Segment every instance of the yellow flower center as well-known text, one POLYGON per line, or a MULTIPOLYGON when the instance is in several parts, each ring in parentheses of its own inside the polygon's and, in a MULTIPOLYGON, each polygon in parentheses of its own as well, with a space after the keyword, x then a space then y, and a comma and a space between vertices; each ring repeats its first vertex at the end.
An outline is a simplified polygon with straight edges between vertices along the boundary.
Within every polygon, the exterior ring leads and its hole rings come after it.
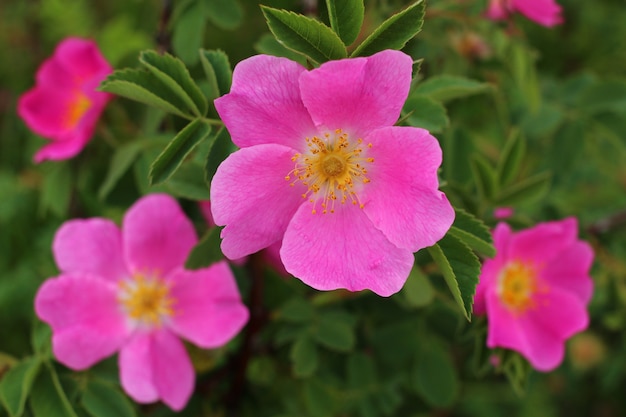
POLYGON ((78 123, 85 113, 88 111, 92 104, 91 100, 82 92, 78 92, 75 96, 68 110, 65 121, 67 128, 74 128, 78 123))
POLYGON ((539 294, 547 292, 547 287, 539 283, 537 279, 537 271, 535 266, 531 264, 518 261, 512 261, 505 266, 498 279, 498 285, 497 292, 502 303, 511 311, 518 314, 523 313, 529 309, 536 307, 539 294))
POLYGON ((295 163, 295 168, 284 178, 288 181, 292 181, 292 175, 296 179, 291 183, 292 187, 298 180, 309 189, 301 196, 313 203, 312 213, 317 214, 317 201, 321 199, 322 214, 334 213, 336 200, 343 204, 349 201, 354 205, 363 206, 358 196, 358 191, 370 181, 367 177, 366 165, 374 162, 374 158, 363 156, 363 150, 372 148, 372 144, 364 145, 360 138, 355 141, 350 141, 348 134, 337 128, 333 133, 326 133, 322 138, 315 136, 305 139, 308 148, 307 152, 295 154, 292 159, 295 163))
POLYGON ((173 305, 175 301, 170 295, 170 290, 169 285, 158 277, 147 277, 141 274, 137 274, 129 280, 120 281, 119 295, 118 299, 123 309, 131 320, 137 323, 150 327, 159 327, 167 318, 171 317, 174 313, 173 305))

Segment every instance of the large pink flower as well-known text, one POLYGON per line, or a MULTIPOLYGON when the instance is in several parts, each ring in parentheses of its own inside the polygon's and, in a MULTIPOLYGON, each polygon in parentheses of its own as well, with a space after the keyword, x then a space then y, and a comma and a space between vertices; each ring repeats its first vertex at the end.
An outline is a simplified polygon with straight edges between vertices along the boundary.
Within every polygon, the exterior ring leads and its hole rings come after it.
POLYGON ((53 242, 53 252, 61 274, 46 281, 35 296, 36 314, 53 328, 53 352, 59 361, 75 370, 85 369, 118 351, 122 386, 129 395, 138 402, 152 402, 160 399, 174 410, 182 410, 192 393, 194 384, 194 370, 180 337, 204 348, 214 348, 224 345, 239 332, 248 319, 248 311, 242 303, 235 280, 226 262, 219 262, 207 268, 191 271, 183 269, 183 265, 197 238, 193 227, 174 199, 166 195, 150 195, 139 200, 124 216, 122 231, 110 220, 98 218, 67 221, 58 231, 53 242))
POLYGON ((59 43, 52 57, 43 62, 36 75, 36 86, 21 96, 18 105, 18 113, 33 132, 53 141, 36 153, 33 160, 37 163, 47 160, 62 160, 71 158, 81 151, 92 136, 101 113, 112 95, 94 90, 113 70, 104 58, 93 41, 74 38, 68 38, 59 43))
POLYGON ((564 343, 569 337, 587 328, 589 319, 586 307, 592 295, 592 282, 589 273, 594 254, 588 244, 577 239, 577 222, 575 218, 569 218, 564 220, 539 224, 532 228, 513 233, 508 225, 501 223, 495 228, 494 237, 497 254, 495 258, 484 263, 476 293, 474 309, 477 314, 487 314, 488 324, 487 345, 492 348, 501 347, 517 351, 529 360, 533 367, 542 371, 552 370, 560 364, 564 355, 564 343))
POLYGON ((549 27, 554 26, 563 22, 561 14, 562 10, 559 4, 554 0, 490 0, 486 15, 489 19, 498 20, 507 19, 511 13, 518 12, 537 23, 541 25, 549 27))
POLYGON ((423 129, 393 126, 407 97, 412 77, 412 59, 403 52, 388 50, 369 57, 332 61, 310 71, 288 59, 259 55, 240 62, 234 70, 232 91, 214 102, 238 149, 219 166, 211 187, 212 212, 216 223, 224 226, 222 249, 227 258, 236 259, 282 241, 280 255, 286 270, 317 290, 344 288, 354 291, 368 289, 387 297, 402 288, 414 261, 413 252, 433 244, 446 233, 454 219, 454 211, 443 193, 438 190, 437 170, 441 163, 441 149, 436 139, 423 129))

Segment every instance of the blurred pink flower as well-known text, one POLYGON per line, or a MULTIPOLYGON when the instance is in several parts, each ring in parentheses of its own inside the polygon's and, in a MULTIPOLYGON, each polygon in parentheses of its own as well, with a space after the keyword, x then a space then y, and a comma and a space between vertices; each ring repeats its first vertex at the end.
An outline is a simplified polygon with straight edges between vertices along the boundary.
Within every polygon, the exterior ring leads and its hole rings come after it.
POLYGON ((212 213, 217 225, 224 225, 222 249, 227 258, 236 259, 282 241, 280 256, 287 271, 314 288, 321 290, 344 288, 354 291, 368 289, 386 297, 400 290, 414 263, 413 252, 433 244, 443 237, 453 222, 454 212, 445 195, 438 190, 437 170, 442 160, 441 149, 437 140, 424 129, 394 126, 409 91, 412 75, 412 57, 398 51, 387 50, 369 57, 330 61, 311 71, 288 59, 259 55, 240 62, 235 68, 231 92, 215 101, 216 107, 239 150, 228 157, 217 170, 211 186, 212 213))
POLYGON ((53 141, 35 153, 34 162, 39 163, 45 160, 62 160, 72 158, 80 152, 93 135, 96 124, 105 106, 112 97, 110 94, 95 91, 95 89, 113 70, 101 54, 95 42, 76 38, 65 38, 57 47, 52 57, 43 62, 36 74, 36 85, 20 97, 18 104, 18 113, 32 131, 53 141))
POLYGON ((145 403, 161 400, 174 410, 182 410, 192 393, 195 375, 190 359, 179 336, 203 348, 214 348, 224 345, 240 331, 248 319, 248 310, 242 303, 234 278, 226 262, 218 262, 207 268, 191 271, 183 269, 183 265, 197 238, 192 225, 173 198, 166 195, 150 195, 139 200, 126 213, 121 231, 112 221, 100 218, 68 221, 58 230, 53 243, 53 253, 61 274, 44 282, 36 295, 35 306, 37 315, 52 327, 53 352, 60 362, 74 370, 83 370, 118 351, 122 387, 136 402, 145 403))
POLYGON ((507 18, 511 13, 518 12, 537 23, 544 26, 550 27, 564 22, 561 15, 562 8, 553 0, 490 0, 486 15, 489 18, 495 20, 502 20, 507 18))
POLYGON ((485 261, 476 293, 474 308, 476 314, 487 314, 488 324, 487 344, 490 348, 501 347, 517 351, 529 360, 533 367, 541 371, 550 371, 563 361, 565 340, 588 327, 589 318, 586 307, 592 295, 593 285, 589 272, 593 258, 593 251, 587 243, 577 239, 577 222, 575 218, 569 218, 561 221, 547 222, 516 233, 505 223, 498 224, 494 232, 494 238, 497 254, 494 259, 485 261))
POLYGON ((495 218, 501 220, 511 217, 514 213, 514 209, 511 207, 499 207, 494 209, 494 213, 493 213, 495 218))

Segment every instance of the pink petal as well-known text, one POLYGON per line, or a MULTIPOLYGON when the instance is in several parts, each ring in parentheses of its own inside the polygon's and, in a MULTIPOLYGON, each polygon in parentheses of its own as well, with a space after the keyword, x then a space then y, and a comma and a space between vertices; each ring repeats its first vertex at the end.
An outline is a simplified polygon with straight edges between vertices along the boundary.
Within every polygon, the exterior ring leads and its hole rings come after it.
POLYGON ((509 4, 508 4, 510 0, 490 0, 489 3, 488 8, 486 12, 486 16, 490 19, 495 20, 502 20, 507 18, 509 14, 509 4))
POLYGON ((275 143, 299 149, 303 146, 305 137, 313 135, 316 131, 312 121, 301 100, 298 84, 298 77, 307 70, 299 64, 287 59, 264 55, 257 55, 242 61, 235 67, 231 92, 215 100, 216 109, 228 129, 235 144, 241 148, 259 144, 275 143))
POLYGON ((146 333, 137 333, 131 341, 121 350, 119 359, 121 382, 124 389, 135 401, 142 403, 149 403, 160 399, 172 409, 178 411, 183 410, 193 391, 195 376, 190 359, 181 341, 168 330, 163 329, 146 333))
POLYGON ((494 287, 490 287, 485 290, 485 300, 488 322, 488 327, 487 346, 491 348, 500 347, 515 350, 523 354, 528 350, 526 338, 516 316, 510 311, 502 305, 494 287))
POLYGON ((247 321, 249 314, 247 309, 243 304, 233 275, 225 260, 208 267, 194 271, 178 270, 170 278, 173 284, 170 294, 175 301, 175 313, 170 327, 175 333, 201 347, 206 348, 214 348, 222 346, 232 339, 243 327, 247 321))
POLYGON ((227 225, 222 232, 222 251, 229 259, 236 259, 258 251, 280 240, 284 233, 291 218, 304 200, 301 195, 307 191, 299 182, 293 186, 285 178, 295 166, 291 158, 296 152, 290 148, 274 144, 266 144, 242 149, 230 155, 218 168, 211 185, 212 214, 217 225, 227 225))
POLYGON ((73 74, 79 81, 95 77, 103 80, 107 73, 112 73, 113 69, 102 55, 94 41, 83 39, 70 37, 60 42, 55 51, 52 57, 69 73, 73 74))
POLYGON ((46 137, 58 138, 71 132, 71 126, 68 125, 68 116, 74 101, 73 94, 54 88, 37 86, 23 94, 18 101, 18 114, 25 122, 29 128, 39 135, 46 137))
POLYGON ((511 0, 513 4, 513 8, 515 9, 524 15, 529 19, 544 26, 549 27, 554 26, 563 22, 563 19, 561 15, 562 9, 554 0, 511 0))
POLYGON ((478 285, 476 291, 474 306, 474 312, 479 315, 487 313, 486 300, 488 292, 494 292, 497 285, 499 275, 502 270, 509 261, 508 256, 508 249, 512 236, 511 228, 505 223, 499 223, 493 232, 494 246, 496 250, 496 256, 492 259, 485 260, 482 267, 478 285))
POLYGON ((165 194, 153 194, 144 197, 139 200, 127 211, 123 221, 123 240, 126 262, 132 273, 155 272, 165 276, 173 269, 183 265, 192 249, 198 241, 193 225, 185 215, 175 199, 165 194))
POLYGON ((84 276, 60 275, 62 276, 45 281, 38 291, 35 298, 35 311, 39 318, 51 326, 53 333, 53 351, 57 359, 65 365, 76 370, 85 369, 116 352, 127 338, 128 333, 123 316, 116 298, 116 285, 101 279, 84 276))
POLYGON ((53 241, 53 252, 57 266, 64 273, 85 274, 115 281, 128 275, 123 259, 121 234, 117 226, 112 221, 98 218, 83 220, 72 220, 65 222, 58 230, 53 241))
POLYGON ((558 255, 558 259, 546 265, 541 272, 541 277, 554 286, 576 295, 584 303, 589 303, 593 292, 593 282, 589 275, 589 271, 593 261, 593 249, 585 242, 579 241, 572 244, 558 255))
POLYGON ((388 296, 400 290, 407 278, 414 261, 411 251, 396 247, 379 230, 375 228, 361 209, 352 205, 339 205, 332 214, 312 214, 310 205, 305 204, 298 209, 285 234, 281 251, 281 257, 287 271, 315 289, 328 290, 343 288, 353 291, 369 289, 381 296, 388 296))
POLYGON ((366 58, 357 58, 327 62, 312 71, 303 73, 300 77, 300 87, 303 101, 316 125, 323 129, 332 130, 339 128, 360 137, 377 128, 393 125, 397 121, 402 107, 408 95, 412 74, 412 58, 400 51, 386 50, 366 58))
POLYGON ((365 204, 364 211, 375 227, 381 230, 394 245, 415 252, 425 247, 432 245, 442 238, 451 226, 455 216, 454 210, 443 193, 438 190, 437 170, 441 164, 442 156, 438 141, 425 130, 411 127, 388 127, 373 131, 364 141, 373 145, 368 154, 375 158, 368 171, 371 182, 363 185, 363 193, 365 204))
POLYGON ((54 141, 44 146, 34 154, 33 160, 36 164, 48 160, 54 161, 70 159, 80 153, 90 138, 90 136, 85 136, 84 132, 76 132, 79 134, 70 134, 65 136, 65 140, 54 141))
POLYGON ((532 228, 523 230, 515 234, 511 240, 509 248, 509 258, 532 262, 540 266, 545 265, 554 260, 559 254, 573 243, 577 237, 577 222, 575 218, 569 218, 561 221, 557 221, 541 223, 532 228))

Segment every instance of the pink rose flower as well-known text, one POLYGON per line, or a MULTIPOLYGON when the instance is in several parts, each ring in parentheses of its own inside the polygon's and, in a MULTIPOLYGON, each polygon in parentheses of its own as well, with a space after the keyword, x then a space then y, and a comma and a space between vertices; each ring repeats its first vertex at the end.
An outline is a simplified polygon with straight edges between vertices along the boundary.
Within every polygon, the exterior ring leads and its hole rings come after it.
POLYGON ((505 223, 498 224, 494 232, 494 241, 497 254, 495 258, 485 261, 476 292, 474 310, 476 314, 487 314, 488 324, 487 346, 491 348, 500 347, 515 350, 521 354, 539 371, 551 371, 563 361, 565 340, 588 327, 589 319, 586 307, 592 295, 593 285, 589 273, 593 258, 593 251, 587 243, 577 239, 577 219, 569 218, 561 221, 547 222, 516 233, 505 223))
POLYGON ((18 113, 32 131, 52 141, 37 152, 34 157, 36 164, 46 160, 62 160, 72 158, 80 152, 93 135, 96 124, 105 106, 113 96, 94 90, 113 70, 104 58, 93 41, 74 38, 65 38, 57 47, 53 55, 42 64, 36 74, 36 86, 19 97, 18 113))
POLYGON ((226 159, 217 170, 211 186, 212 214, 217 225, 224 225, 222 251, 228 258, 236 259, 281 241, 280 257, 287 271, 312 287, 321 290, 344 288, 354 291, 368 289, 386 297, 400 290, 414 263, 413 252, 433 244, 443 237, 453 222, 454 212, 445 195, 438 190, 437 170, 443 159, 438 141, 424 129, 394 126, 411 86, 412 58, 400 51, 386 50, 370 57, 330 61, 311 71, 288 59, 259 55, 240 62, 235 68, 231 92, 214 102, 235 144, 241 148, 226 159))
POLYGON ((175 200, 167 195, 150 195, 139 200, 126 212, 121 232, 112 221, 100 218, 67 221, 57 232, 53 244, 53 253, 61 274, 44 282, 35 298, 36 315, 51 326, 53 351, 59 361, 72 369, 83 370, 118 351, 122 387, 136 402, 145 403, 161 400, 174 410, 182 410, 192 393, 195 374, 189 357, 179 336, 203 348, 214 348, 224 345, 240 331, 248 319, 248 310, 242 303, 235 280, 226 262, 218 262, 207 268, 192 271, 184 270, 183 265, 190 251, 197 242, 195 231, 175 200))
POLYGON ((489 18, 493 20, 500 20, 507 19, 509 15, 515 12, 519 12, 531 20, 543 26, 550 27, 564 22, 561 15, 562 9, 555 0, 490 0, 486 15, 489 18))

